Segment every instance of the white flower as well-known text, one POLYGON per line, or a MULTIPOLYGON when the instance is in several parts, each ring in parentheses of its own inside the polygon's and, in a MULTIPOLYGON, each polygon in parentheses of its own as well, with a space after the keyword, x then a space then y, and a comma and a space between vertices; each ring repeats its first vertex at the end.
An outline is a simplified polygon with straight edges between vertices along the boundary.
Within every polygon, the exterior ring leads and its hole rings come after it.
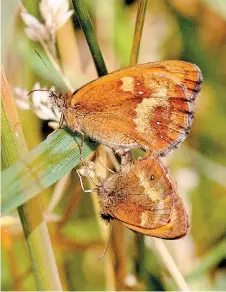
POLYGON ((57 30, 66 23, 66 21, 70 18, 73 13, 73 9, 69 11, 69 4, 68 0, 57 0, 59 1, 51 0, 42 0, 40 4, 40 12, 42 16, 45 21, 46 26, 50 31, 53 29, 57 30))
POLYGON ((41 88, 39 83, 37 82, 34 86, 33 90, 37 90, 32 93, 32 102, 34 106, 34 111, 39 118, 46 120, 50 120, 59 121, 60 119, 60 112, 56 109, 58 108, 54 107, 50 100, 49 93, 50 92, 55 90, 54 86, 49 89, 51 90, 47 90, 47 88, 41 88), (40 92, 39 90, 40 88, 40 92))
POLYGON ((25 32, 29 38, 33 40, 33 41, 37 41, 42 40, 40 41, 55 39, 55 32, 62 26, 63 26, 73 13, 73 10, 69 10, 69 4, 68 0, 42 0, 40 3, 40 12, 46 24, 42 24, 37 18, 26 12, 21 12, 21 16, 24 22, 27 26, 25 32))
POLYGON ((44 40, 48 40, 49 38, 49 34, 46 27, 38 21, 38 19, 26 12, 21 12, 21 16, 24 22, 27 26, 26 30, 25 28, 25 33, 26 33, 28 37, 34 41, 44 40))
POLYGON ((59 122, 61 114, 60 113, 56 107, 54 107, 50 99, 49 93, 56 90, 53 86, 49 90, 45 87, 41 88, 39 83, 37 82, 34 86, 33 88, 34 92, 32 92, 28 97, 28 91, 17 88, 15 89, 16 99, 16 103, 20 108, 25 109, 30 109, 40 118, 44 120, 50 120, 59 122))
POLYGON ((30 109, 29 100, 28 91, 26 90, 22 90, 21 88, 17 87, 15 89, 15 93, 16 97, 15 101, 18 107, 20 107, 22 109, 26 110, 30 109))

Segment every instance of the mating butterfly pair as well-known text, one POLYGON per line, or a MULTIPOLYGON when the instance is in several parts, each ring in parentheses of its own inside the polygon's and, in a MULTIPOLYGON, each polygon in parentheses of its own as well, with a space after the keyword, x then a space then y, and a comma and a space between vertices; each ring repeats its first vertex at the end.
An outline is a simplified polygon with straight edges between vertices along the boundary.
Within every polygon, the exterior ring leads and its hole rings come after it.
MULTIPOLYGON (((188 229, 188 221, 187 214, 181 199, 177 194, 171 178, 167 170, 163 165, 160 158, 179 146, 189 133, 194 117, 194 101, 201 87, 202 77, 200 69, 195 65, 181 61, 165 61, 139 65, 116 71, 87 84, 74 93, 66 95, 64 103, 61 107, 65 119, 69 127, 74 131, 87 135, 91 138, 104 144, 121 154, 125 153, 136 147, 147 151, 149 156, 123 165, 120 171, 106 179, 97 189, 102 209, 102 218, 107 220, 116 219, 120 221, 126 226, 136 232, 162 238, 177 238, 185 235, 188 229)), ((56 104, 62 103, 61 97, 54 96, 56 104)))

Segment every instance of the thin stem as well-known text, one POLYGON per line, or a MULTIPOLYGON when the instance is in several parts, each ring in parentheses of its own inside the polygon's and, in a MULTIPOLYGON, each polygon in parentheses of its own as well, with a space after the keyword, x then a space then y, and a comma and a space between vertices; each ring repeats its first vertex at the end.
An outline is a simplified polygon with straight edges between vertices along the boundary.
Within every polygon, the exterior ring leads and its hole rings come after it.
POLYGON ((64 214, 62 216, 61 220, 58 225, 58 236, 59 234, 61 229, 65 224, 69 218, 72 212, 76 212, 76 210, 80 201, 81 193, 81 189, 79 184, 77 184, 69 201, 69 202, 66 207, 64 214))
POLYGON ((135 27, 135 30, 133 43, 132 52, 131 56, 130 65, 134 65, 137 63, 139 50, 140 46, 141 37, 143 29, 144 22, 147 4, 147 0, 140 0, 138 9, 135 27))
POLYGON ((204 275, 209 273, 209 271, 214 270, 214 269, 222 259, 226 258, 226 238, 224 238, 218 243, 201 258, 186 277, 186 280, 190 282, 191 281, 199 281, 204 275))
POLYGON ((58 204, 62 198, 64 194, 65 190, 68 186, 70 182, 71 173, 68 173, 64 176, 57 182, 55 187, 50 201, 47 208, 46 213, 47 214, 52 214, 55 208, 58 204))
POLYGON ((45 43, 44 41, 40 40, 39 41, 43 48, 46 54, 56 70, 61 78, 62 78, 63 82, 64 82, 68 89, 69 90, 72 92, 74 91, 74 89, 67 78, 66 77, 64 73, 58 63, 55 59, 48 47, 45 43))
MULTIPOLYGON (((163 262, 168 269, 172 277, 178 286, 182 291, 188 291, 189 287, 184 279, 182 275, 162 240, 153 238, 153 241, 155 248, 159 254, 163 262)), ((140 0, 139 5, 136 21, 134 37, 132 52, 131 56, 130 65, 134 65, 137 63, 141 37, 144 23, 145 15, 147 4, 147 0, 140 0)), ((145 259, 144 254, 144 238, 137 235, 136 234, 136 238, 138 243, 138 263, 139 269, 138 274, 140 278, 144 278, 144 263, 145 259)))
MULTIPOLYGON (((82 0, 72 0, 75 10, 81 26, 85 35, 87 42, 95 64, 95 66, 99 76, 107 75, 107 70, 105 65, 104 60, 102 55, 94 32, 89 14, 84 1, 82 0)), ((113 265, 112 256, 112 250, 110 246, 108 252, 103 259, 101 259, 105 261, 106 284, 108 290, 115 290, 116 283, 115 278, 115 273, 113 265)), ((104 223, 98 220, 99 225, 102 232, 101 233, 105 242, 109 237, 109 230, 104 223)), ((100 208, 96 194, 92 197, 95 210, 95 215, 99 217, 100 208)), ((97 163, 96 167, 97 171, 100 170, 103 175, 106 170, 103 166, 97 163)), ((102 149, 100 153, 100 157, 101 161, 105 164, 105 160, 106 156, 102 149)))
MULTIPOLYGON (((116 288, 116 284, 115 273, 113 265, 113 257, 111 244, 108 248, 106 255, 100 260, 103 260, 105 265, 106 289, 109 290, 115 290, 116 288)), ((100 228, 102 237, 105 243, 106 244, 109 238, 110 232, 110 228, 103 221, 99 219, 99 215, 101 211, 100 206, 98 200, 98 198, 95 193, 92 197, 95 213, 99 227, 100 228)), ((103 177, 104 178, 105 178, 107 174, 106 168, 102 166, 107 164, 106 163, 106 155, 104 152, 103 146, 101 144, 97 151, 99 152, 98 156, 99 158, 96 162, 96 171, 101 173, 103 177), (100 164, 99 160, 102 162, 100 164)), ((92 187, 92 182, 91 185, 92 187)))
POLYGON ((76 83, 76 88, 82 86, 80 85, 84 84, 85 78, 83 71, 80 57, 79 53, 78 42, 76 39, 77 35, 74 31, 72 20, 71 18, 70 20, 65 23, 56 33, 58 49, 59 54, 61 62, 61 66, 64 72, 67 77, 71 82, 74 86, 76 83))
MULTIPOLYGON (((147 0, 140 0, 138 8, 135 27, 133 45, 131 55, 130 64, 131 66, 136 64, 138 59, 138 55, 139 51, 142 32, 144 23, 145 15, 147 4, 147 0)), ((144 237, 143 235, 135 234, 135 240, 137 248, 137 256, 135 266, 139 268, 136 271, 137 275, 139 279, 144 281, 145 275, 145 256, 144 241, 144 237)))
MULTIPOLYGON (((18 208, 18 211, 24 232, 25 238, 27 245, 38 290, 49 290, 62 291, 62 290, 50 239, 48 232, 46 223, 44 219, 39 198, 36 197, 18 208)), ((27 149, 20 122, 15 105, 3 68, 2 67, 1 78, 2 88, 1 92, 2 100, 1 99, 2 107, 2 152, 3 161, 6 167, 8 167, 20 158, 27 150, 27 149)))
POLYGON ((136 274, 139 280, 144 281, 145 281, 145 253, 144 240, 144 236, 140 234, 135 234, 136 252, 135 266, 136 270, 136 274))
POLYGON ((112 232, 112 248, 114 252, 115 258, 115 266, 116 288, 118 291, 122 291, 126 289, 125 284, 125 279, 127 271, 126 260, 125 238, 124 233, 124 229, 123 225, 119 222, 115 221, 114 224, 112 232))
POLYGON ((72 0, 73 5, 79 21, 84 33, 91 53, 99 76, 102 76, 107 74, 107 70, 105 65, 104 60, 102 55, 98 44, 96 38, 91 21, 87 8, 85 4, 84 0, 72 0))
MULTIPOLYGON (((58 73, 61 78, 65 84, 69 91, 70 90, 72 93, 74 90, 74 89, 67 78, 66 77, 59 64, 59 62, 57 59, 56 49, 55 44, 56 43, 55 36, 54 37, 52 33, 51 35, 51 39, 53 39, 49 42, 49 46, 41 39, 39 39, 39 41, 49 59, 58 73)), ((27 12, 26 8, 24 6, 22 1, 19 2, 20 10, 23 12, 27 12)))
POLYGON ((156 250, 160 256, 162 261, 168 270, 178 287, 181 291, 189 291, 190 289, 184 278, 182 274, 179 270, 177 266, 169 252, 166 247, 163 241, 164 240, 153 238, 152 240, 156 250))

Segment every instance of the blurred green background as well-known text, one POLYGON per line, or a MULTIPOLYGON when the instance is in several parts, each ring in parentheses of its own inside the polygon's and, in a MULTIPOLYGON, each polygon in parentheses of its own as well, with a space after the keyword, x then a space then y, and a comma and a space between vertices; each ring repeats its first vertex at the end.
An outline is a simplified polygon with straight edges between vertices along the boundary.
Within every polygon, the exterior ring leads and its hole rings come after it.
MULTIPOLYGON (((202 0, 149 0, 145 20, 138 63, 171 59, 179 59, 197 64, 203 72, 204 80, 203 87, 197 99, 195 110, 195 118, 191 133, 182 146, 165 159, 177 184, 178 190, 186 204, 191 222, 191 230, 188 236, 179 240, 166 242, 167 247, 192 290, 226 290, 226 66, 226 1, 202 0)), ((140 259, 140 251, 137 247, 137 235, 115 223, 111 242, 107 254, 102 260, 98 260, 104 249, 105 243, 91 195, 82 193, 76 174, 73 170, 63 183, 63 189, 60 194, 60 200, 49 215, 48 211, 56 196, 59 184, 51 187, 40 195, 47 217, 49 230, 53 245, 60 276, 64 290, 178 290, 176 286, 149 239, 145 238, 142 252, 145 259, 140 259), (126 278, 123 283, 119 282, 122 277, 126 278)), ((2 63, 12 90, 16 87, 31 90, 35 82, 39 81, 42 86, 51 86, 53 82, 50 75, 43 64, 32 50, 37 49, 44 57, 56 78, 59 85, 64 89, 62 82, 37 42, 30 41, 24 33, 24 25, 20 16, 19 1, 2 2, 2 16, 1 20, 2 30, 2 63)), ((101 50, 109 72, 125 66, 129 65, 138 1, 108 0, 86 0, 101 50)), ((35 284, 21 226, 15 213, 2 219, 2 290, 35 290, 35 284)), ((98 77, 85 39, 75 14, 71 18, 57 33, 57 47, 63 69, 75 89, 98 77)), ((47 122, 40 119, 31 112, 18 109, 28 147, 33 150, 51 131, 47 122)), ((39 18, 39 1, 23 0, 24 5, 29 12, 39 18)))

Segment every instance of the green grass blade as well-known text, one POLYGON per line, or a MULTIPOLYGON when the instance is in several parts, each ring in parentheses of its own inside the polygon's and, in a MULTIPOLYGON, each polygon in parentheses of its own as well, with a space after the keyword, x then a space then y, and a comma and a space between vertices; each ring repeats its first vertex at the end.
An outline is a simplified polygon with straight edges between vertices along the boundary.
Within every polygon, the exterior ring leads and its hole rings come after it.
POLYGON ((192 272, 186 276, 186 279, 190 282, 200 279, 200 278, 214 268, 222 259, 226 258, 226 239, 223 239, 211 250, 205 255, 201 259, 199 264, 193 268, 192 272))
POLYGON ((129 10, 125 8, 123 1, 114 1, 114 19, 115 23, 114 32, 114 47, 117 59, 120 65, 120 67, 123 67, 128 66, 131 57, 130 57, 132 45, 132 38, 134 29, 133 28, 133 23, 131 17, 130 19, 130 14, 129 10))
MULTIPOLYGON (((37 194, 57 181, 63 176, 77 165, 80 161, 80 157, 78 145, 81 141, 79 136, 62 129, 52 135, 24 157, 20 158, 18 162, 2 173, 2 213, 5 214, 37 195, 37 194)), ((83 2, 79 0, 74 3, 76 11, 85 34, 99 75, 103 75, 107 73, 103 58, 96 40, 88 12, 83 2)), ((84 144, 83 153, 84 158, 97 148, 98 143, 84 144)))
POLYGON ((141 37, 143 29, 144 22, 147 4, 147 0, 140 0, 137 14, 135 28, 133 44, 131 57, 130 64, 131 66, 136 64, 137 63, 140 45, 141 37))
POLYGON ((72 0, 74 7, 81 26, 83 30, 90 50, 99 76, 102 76, 107 74, 107 70, 105 65, 104 60, 102 55, 98 44, 96 38, 91 21, 87 8, 85 4, 84 0, 72 0))
MULTIPOLYGON (((99 76, 107 75, 107 70, 96 38, 88 11, 86 7, 85 1, 81 0, 73 0, 73 4, 78 17, 79 21, 84 33, 91 53, 99 76)), ((116 277, 114 269, 113 261, 113 257, 112 253, 107 253, 105 261, 105 281, 107 290, 115 290, 116 284, 116 277)), ((99 208, 96 208, 98 201, 97 197, 92 196, 92 199, 95 210, 96 216, 100 217, 99 216, 99 208)), ((102 223, 101 232, 106 241, 108 236, 106 230, 106 225, 104 228, 102 223)))
MULTIPOLYGON (((47 226, 43 216, 41 205, 38 196, 25 204, 18 206, 18 211, 22 225, 30 257, 33 271, 35 278, 38 290, 50 290, 61 291, 62 289, 53 252, 47 226)), ((14 163, 23 153, 27 152, 27 148, 22 129, 15 105, 5 74, 2 68, 1 77, 2 86, 1 91, 1 101, 2 109, 1 113, 2 121, 2 134, 1 138, 2 144, 2 159, 6 167, 14 163)), ((6 177, 2 176, 2 183, 6 181, 6 177)), ((13 197, 12 203, 17 198, 13 197)))
MULTIPOLYGON (((44 189, 53 184, 80 163, 80 157, 78 143, 81 145, 81 140, 79 135, 73 134, 70 135, 68 131, 64 129, 60 129, 48 138, 25 156, 19 159, 16 164, 2 172, 2 213, 6 214, 10 211, 19 206, 39 193, 44 189)), ((94 143, 84 143, 83 152, 83 158, 87 157, 91 152, 95 150, 98 144, 93 142, 94 143)))
MULTIPOLYGON (((141 37, 142 34, 145 17, 146 10, 147 6, 147 0, 140 0, 138 8, 135 27, 134 34, 133 45, 131 54, 130 65, 132 66, 137 64, 140 45, 141 37)), ((137 270, 137 276, 141 281, 145 281, 145 275, 146 277, 145 268, 145 255, 144 240, 144 236, 136 233, 135 238, 137 245, 137 258, 135 264, 140 268, 138 269, 137 270)))

